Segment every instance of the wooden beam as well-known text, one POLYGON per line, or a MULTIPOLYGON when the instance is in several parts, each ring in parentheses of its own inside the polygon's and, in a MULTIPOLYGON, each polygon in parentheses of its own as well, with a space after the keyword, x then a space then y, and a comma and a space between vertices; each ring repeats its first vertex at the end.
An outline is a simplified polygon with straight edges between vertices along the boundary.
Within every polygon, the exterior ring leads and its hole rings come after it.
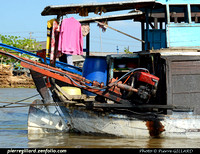
POLYGON ((132 38, 141 42, 145 43, 145 41, 137 38, 128 34, 118 30, 110 26, 109 26, 106 24, 96 21, 95 22, 97 23, 104 26, 109 28, 122 34, 132 38))
POLYGON ((158 29, 158 19, 156 18, 154 18, 154 29, 158 29))
POLYGON ((190 4, 187 4, 188 16, 188 22, 191 23, 191 9, 190 4))

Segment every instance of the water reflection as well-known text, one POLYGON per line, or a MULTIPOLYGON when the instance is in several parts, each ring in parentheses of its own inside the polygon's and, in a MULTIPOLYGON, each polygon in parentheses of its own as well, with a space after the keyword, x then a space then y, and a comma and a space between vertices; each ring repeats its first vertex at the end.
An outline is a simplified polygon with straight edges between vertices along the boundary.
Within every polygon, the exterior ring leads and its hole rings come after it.
POLYGON ((170 138, 166 139, 162 138, 143 138, 135 139, 125 138, 113 137, 99 136, 85 135, 68 133, 64 133, 64 134, 59 133, 57 134, 52 134, 28 135, 29 142, 28 143, 28 147, 31 148, 41 147, 42 148, 46 147, 51 148, 104 148, 155 148, 199 148, 200 146, 200 141, 197 139, 174 139, 170 138))
POLYGON ((136 140, 123 138, 113 137, 98 136, 86 135, 77 134, 69 133, 70 134, 66 133, 63 134, 59 133, 57 134, 51 134, 30 135, 29 133, 28 138, 29 140, 28 145, 28 146, 32 148, 37 147, 52 147, 73 148, 138 148, 143 147, 144 144, 141 144, 148 142, 148 139, 136 140))
MULTIPOLYGON (((0 148, 200 148, 200 139, 179 139, 149 138, 143 139, 145 138, 136 139, 124 138, 103 136, 83 135, 79 134, 67 133, 48 134, 32 135, 28 134, 27 127, 28 108, 16 108, 4 109, 0 108, 0 148)), ((25 89, 21 88, 19 89, 9 88, 1 89, 0 87, 0 101, 14 102, 22 99, 28 97, 35 95, 38 92, 34 89, 25 89)), ((25 103, 32 103, 36 99, 40 99, 40 97, 36 97, 26 101, 25 103)))

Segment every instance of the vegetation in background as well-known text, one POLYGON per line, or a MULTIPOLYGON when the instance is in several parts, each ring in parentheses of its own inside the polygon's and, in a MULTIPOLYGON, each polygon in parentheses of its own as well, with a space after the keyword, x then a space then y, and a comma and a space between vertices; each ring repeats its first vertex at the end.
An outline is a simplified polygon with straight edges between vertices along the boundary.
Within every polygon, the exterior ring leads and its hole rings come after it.
POLYGON ((130 49, 125 47, 124 50, 125 53, 128 54, 132 54, 134 53, 128 50, 130 49))
MULTIPOLYGON (((33 51, 40 50, 41 48, 41 46, 36 41, 36 40, 24 38, 22 38, 19 36, 3 35, 0 34, 0 42, 5 44, 11 46, 28 51, 33 51)), ((14 64, 16 68, 17 67, 21 67, 20 63, 15 61, 15 60, 5 56, 0 55, 1 65, 2 63, 7 64, 14 64)), ((9 52, 13 52, 13 54, 19 55, 23 57, 25 57, 31 59, 34 57, 27 55, 23 54, 22 56, 21 54, 1 47, 0 50, 8 51, 9 52)))

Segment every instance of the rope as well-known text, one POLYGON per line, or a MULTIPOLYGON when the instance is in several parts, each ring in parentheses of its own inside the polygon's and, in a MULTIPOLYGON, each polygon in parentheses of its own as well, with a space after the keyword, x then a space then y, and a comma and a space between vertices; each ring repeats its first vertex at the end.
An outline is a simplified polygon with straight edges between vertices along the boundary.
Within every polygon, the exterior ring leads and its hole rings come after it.
MULTIPOLYGON (((24 99, 1 106, 0 106, 0 108, 6 108, 7 106, 13 105, 13 104, 22 104, 22 103, 19 103, 24 101, 30 99, 39 95, 39 94, 38 94, 31 96, 24 99)), ((1 102, 2 104, 3 102, 1 102)), ((6 103, 5 101, 4 103, 6 103)), ((25 104, 23 103, 23 104, 25 104)))
MULTIPOLYGON (((54 102, 54 103, 40 104, 36 104, 22 103, 17 103, 15 104, 20 106, 7 106, 3 107, 5 106, 0 106, 0 108, 16 108, 23 107, 38 106, 65 106, 66 103, 69 103, 67 102, 54 102)), ((0 103, 4 103, 2 102, 0 102, 0 103)), ((70 103, 70 101, 68 102, 70 103)))

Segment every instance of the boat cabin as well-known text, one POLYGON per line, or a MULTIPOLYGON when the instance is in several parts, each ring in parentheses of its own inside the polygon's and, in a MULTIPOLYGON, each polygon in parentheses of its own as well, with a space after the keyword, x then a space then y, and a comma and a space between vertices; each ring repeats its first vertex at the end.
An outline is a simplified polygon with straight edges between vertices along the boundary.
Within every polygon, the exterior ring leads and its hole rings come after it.
POLYGON ((200 2, 194 0, 190 1, 178 0, 174 1, 168 0, 156 0, 156 4, 151 8, 141 9, 144 13, 138 17, 138 16, 134 18, 134 21, 138 21, 141 22, 142 35, 142 39, 145 40, 145 44, 143 46, 143 50, 159 49, 166 48, 199 48, 200 46, 199 44, 200 40, 199 34, 200 26, 200 2))
MULTIPOLYGON (((187 1, 183 0, 178 0, 174 1, 170 0, 135 0, 133 1, 124 1, 120 2, 100 3, 78 4, 55 6, 48 6, 43 10, 42 15, 57 15, 58 18, 66 14, 78 14, 81 16, 88 16, 92 12, 102 16, 96 16, 98 17, 80 19, 79 21, 82 23, 91 23, 96 21, 100 21, 107 20, 105 21, 126 20, 134 20, 134 22, 141 22, 141 40, 145 40, 142 43, 142 50, 146 50, 168 48, 198 48, 200 47, 199 43, 200 39, 199 35, 200 33, 200 2, 196 0, 187 1), (122 10, 129 10, 128 14, 115 15, 107 16, 103 16, 103 13, 120 11, 122 10)), ((86 47, 89 51, 89 34, 87 37, 87 45, 86 47)))

